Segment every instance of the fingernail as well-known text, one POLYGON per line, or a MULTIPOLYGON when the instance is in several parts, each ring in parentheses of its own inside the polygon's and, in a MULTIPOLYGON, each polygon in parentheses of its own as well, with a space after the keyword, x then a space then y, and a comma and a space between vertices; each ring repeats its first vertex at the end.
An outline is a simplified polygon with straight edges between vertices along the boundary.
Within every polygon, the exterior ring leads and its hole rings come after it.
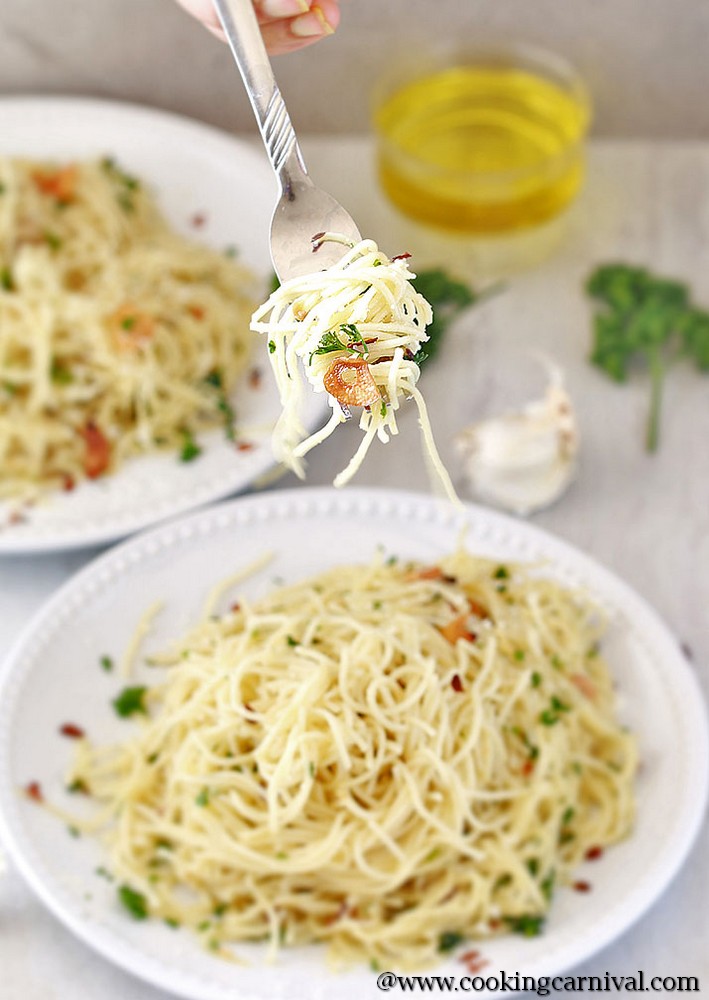
POLYGON ((291 25, 291 30, 292 34, 298 37, 311 37, 334 34, 334 30, 328 22, 319 6, 313 5, 308 12, 292 20, 291 25))
POLYGON ((309 11, 309 3, 305 0, 262 0, 261 5, 261 9, 267 16, 275 19, 296 17, 299 15, 309 11))

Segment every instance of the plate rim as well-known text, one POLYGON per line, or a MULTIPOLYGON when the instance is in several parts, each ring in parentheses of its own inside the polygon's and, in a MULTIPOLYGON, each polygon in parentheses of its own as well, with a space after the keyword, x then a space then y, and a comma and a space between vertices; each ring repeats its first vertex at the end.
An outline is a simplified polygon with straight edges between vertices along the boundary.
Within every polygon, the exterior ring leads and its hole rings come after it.
MULTIPOLYGON (((264 436, 263 451, 258 453, 258 468, 254 471, 225 471, 212 488, 200 487, 197 474, 190 495, 169 504, 169 509, 156 515, 148 513, 151 504, 146 505, 143 513, 122 514, 107 521, 100 517, 88 530, 76 523, 66 527, 54 527, 34 535, 13 532, 11 525, 0 531, 0 556, 29 556, 79 550, 109 544, 229 497, 259 487, 260 480, 273 474, 280 464, 272 452, 269 438, 264 436)), ((94 118, 119 120, 126 126, 166 128, 174 134, 183 135, 185 142, 210 146, 222 159, 235 154, 268 176, 270 169, 266 158, 248 137, 234 134, 190 116, 132 102, 86 96, 21 94, 0 97, 0 124, 5 125, 5 117, 15 115, 44 117, 53 116, 85 120, 88 131, 94 118)), ((326 401, 318 398, 311 413, 306 414, 305 423, 311 429, 319 425, 327 411, 326 401)), ((160 457, 160 451, 135 456, 136 460, 160 457)), ((118 481, 122 470, 118 469, 110 478, 109 486, 118 481)), ((12 134, 8 140, 3 136, 3 149, 12 147, 12 134)), ((255 351, 251 363, 261 363, 260 355, 255 351)), ((276 199, 276 184, 273 180, 273 204, 276 199)), ((174 175, 179 179, 179 167, 174 175)))
MULTIPOLYGON (((591 957, 624 934, 659 899, 686 860, 698 836, 704 818, 709 784, 709 726, 704 698, 696 674, 682 653, 678 640, 652 606, 624 580, 585 551, 539 527, 479 505, 466 504, 460 512, 427 494, 390 488, 364 487, 339 491, 331 487, 298 487, 232 499, 157 525, 100 554, 66 580, 40 607, 23 629, 0 666, 0 750, 11 745, 7 736, 12 713, 4 709, 4 694, 12 682, 22 683, 22 675, 14 677, 24 651, 36 632, 62 607, 72 593, 100 580, 109 581, 125 569, 191 537, 199 537, 209 525, 214 531, 238 521, 238 510, 245 509, 245 527, 250 509, 262 507, 274 514, 279 505, 292 516, 303 504, 305 515, 315 513, 323 503, 331 510, 341 502, 349 502, 352 506, 390 504, 395 512, 411 506, 439 514, 453 527, 480 518, 492 526, 492 542, 504 544, 505 537, 517 538, 527 545, 541 545, 550 564, 567 561, 597 579, 604 596, 621 597, 628 618, 649 621, 667 649, 673 652, 680 685, 689 696, 690 725, 694 738, 693 768, 699 777, 693 785, 691 800, 686 796, 681 808, 690 818, 675 839, 671 856, 664 858, 662 870, 652 883, 644 883, 618 926, 608 926, 601 935, 588 935, 583 942, 576 938, 557 947, 560 957, 549 974, 560 974, 591 957)), ((210 983, 196 973, 169 969, 168 964, 101 926, 99 934, 90 920, 65 907, 35 872, 2 809, 3 787, 0 781, 0 837, 16 867, 34 894, 78 939, 118 967, 144 981, 191 1000, 224 996, 222 984, 210 983), (172 979, 165 978, 165 969, 172 972, 172 979)), ((534 960, 524 974, 547 974, 541 960, 534 960)), ((241 991, 240 1000, 262 1000, 262 996, 241 991)), ((315 982, 313 997, 320 996, 315 982)), ((485 990, 483 997, 494 995, 485 990)))

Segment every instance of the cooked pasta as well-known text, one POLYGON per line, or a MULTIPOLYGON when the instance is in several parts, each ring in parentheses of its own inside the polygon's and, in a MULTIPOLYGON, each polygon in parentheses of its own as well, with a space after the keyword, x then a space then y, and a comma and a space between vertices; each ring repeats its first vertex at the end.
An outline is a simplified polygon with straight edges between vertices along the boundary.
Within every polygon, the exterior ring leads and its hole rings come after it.
POLYGON ((626 836, 632 828, 635 742, 616 720, 611 677, 597 649, 603 622, 585 597, 519 567, 500 566, 459 551, 434 567, 377 560, 367 566, 339 567, 255 601, 242 600, 222 617, 206 619, 158 660, 167 676, 144 694, 142 725, 117 746, 81 745, 70 777, 101 806, 93 818, 74 825, 105 837, 120 894, 131 909, 191 927, 216 952, 233 958, 237 942, 268 940, 272 947, 323 941, 336 965, 367 959, 387 968, 422 966, 455 942, 513 931, 538 933, 556 885, 564 884, 584 856, 626 836))
POLYGON ((315 240, 344 241, 348 249, 334 266, 285 281, 254 314, 251 329, 267 335, 270 360, 278 385, 283 411, 273 436, 275 456, 303 478, 305 455, 328 437, 351 415, 351 407, 361 408, 360 427, 363 432, 362 442, 346 468, 334 479, 334 486, 343 486, 355 475, 375 437, 385 443, 398 432, 396 415, 403 400, 411 397, 417 406, 426 455, 446 494, 457 503, 457 496, 436 449, 423 396, 417 386, 423 344, 427 341, 426 327, 432 319, 431 305, 411 285, 412 274, 407 265, 408 254, 389 260, 371 239, 352 245, 336 234, 322 233, 315 240), (309 436, 300 417, 303 387, 302 372, 315 391, 328 393, 332 414, 324 426, 309 436))
POLYGON ((230 421, 233 415, 226 396, 247 358, 250 335, 248 327, 253 304, 253 276, 228 256, 178 236, 162 218, 153 199, 137 179, 124 173, 112 160, 61 166, 0 158, 0 497, 32 497, 48 488, 64 486, 111 471, 130 456, 157 448, 181 449, 185 461, 199 454, 192 435, 202 429, 230 421))

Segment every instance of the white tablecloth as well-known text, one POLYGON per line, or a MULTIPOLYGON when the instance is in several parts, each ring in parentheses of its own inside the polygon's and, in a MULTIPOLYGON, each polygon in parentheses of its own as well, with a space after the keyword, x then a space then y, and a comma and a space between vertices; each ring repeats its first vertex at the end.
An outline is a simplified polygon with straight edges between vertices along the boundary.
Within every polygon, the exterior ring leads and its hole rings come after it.
MULTIPOLYGON (((652 603, 691 652, 705 693, 709 684, 709 382, 682 365, 670 376, 665 397, 661 451, 650 458, 642 449, 648 385, 644 376, 617 388, 588 364, 589 312, 581 288, 592 262, 604 260, 638 261, 689 280, 699 300, 709 305, 709 144, 597 143, 592 147, 588 187, 571 216, 564 239, 546 263, 511 280, 507 292, 465 316, 450 333, 439 359, 431 363, 422 380, 443 457, 463 489, 451 436, 502 396, 501 362, 519 360, 525 348, 542 348, 563 366, 579 414, 583 444, 579 475, 566 497, 533 520, 584 549, 613 569, 652 603)), ((153 1000, 165 995, 113 967, 77 941, 35 899, 12 868, 0 881, 0 999, 7 1000, 153 1000)), ((709 985, 708 911, 709 887, 709 841, 705 831, 683 869, 661 900, 622 938, 574 971, 580 975, 631 975, 641 968, 647 975, 698 976, 705 991, 709 985)), ((446 263, 474 280, 489 263, 490 249, 479 255, 457 241, 433 240, 395 215, 377 192, 370 143, 362 138, 332 140, 319 138, 304 143, 312 175, 348 207, 364 232, 379 241, 387 252, 414 251, 414 264, 446 263)), ((0 559, 0 655, 48 594, 95 553, 80 552, 61 555, 0 559)), ((399 441, 385 448, 373 447, 357 483, 427 490, 414 414, 407 414, 399 441)), ((354 448, 357 428, 345 427, 312 455, 308 483, 327 484, 354 448)), ((290 475, 278 485, 297 485, 290 475)))

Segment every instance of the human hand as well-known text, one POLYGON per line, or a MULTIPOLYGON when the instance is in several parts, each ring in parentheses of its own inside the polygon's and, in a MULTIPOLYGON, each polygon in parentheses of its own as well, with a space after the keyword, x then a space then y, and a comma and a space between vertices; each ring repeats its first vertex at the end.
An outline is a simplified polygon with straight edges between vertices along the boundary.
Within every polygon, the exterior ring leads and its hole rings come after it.
MULTIPOLYGON (((252 0, 267 50, 272 55, 288 53, 309 45, 333 33, 340 20, 339 0, 252 0)), ((224 36, 211 0, 176 0, 182 7, 199 20, 214 34, 223 40, 224 36)))

